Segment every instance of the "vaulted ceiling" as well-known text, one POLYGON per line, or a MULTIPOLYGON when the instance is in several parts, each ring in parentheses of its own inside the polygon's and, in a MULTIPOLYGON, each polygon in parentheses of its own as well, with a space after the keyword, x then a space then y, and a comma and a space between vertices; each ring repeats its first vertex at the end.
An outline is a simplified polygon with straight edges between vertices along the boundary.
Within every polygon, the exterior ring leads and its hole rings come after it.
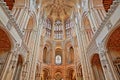
POLYGON ((77 1, 78 0, 43 0, 42 5, 43 3, 43 7, 47 15, 47 17, 53 18, 52 19, 52 20, 61 19, 59 20, 64 20, 70 16, 72 12, 72 10, 73 10, 75 5, 77 1))

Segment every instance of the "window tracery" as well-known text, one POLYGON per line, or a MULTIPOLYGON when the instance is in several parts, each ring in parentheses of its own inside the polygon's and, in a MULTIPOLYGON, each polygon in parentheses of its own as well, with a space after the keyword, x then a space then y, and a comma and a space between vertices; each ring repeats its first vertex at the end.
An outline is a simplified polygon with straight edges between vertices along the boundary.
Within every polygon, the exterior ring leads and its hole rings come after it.
POLYGON ((68 38, 72 36, 72 34, 73 22, 69 19, 65 22, 65 26, 66 36, 68 38))
POLYGON ((63 37, 63 28, 62 30, 63 27, 62 22, 59 20, 57 20, 54 25, 54 39, 61 40, 63 37))
POLYGON ((45 30, 46 28, 46 32, 45 36, 50 38, 51 37, 52 29, 52 25, 50 20, 48 19, 47 19, 44 24, 45 30))

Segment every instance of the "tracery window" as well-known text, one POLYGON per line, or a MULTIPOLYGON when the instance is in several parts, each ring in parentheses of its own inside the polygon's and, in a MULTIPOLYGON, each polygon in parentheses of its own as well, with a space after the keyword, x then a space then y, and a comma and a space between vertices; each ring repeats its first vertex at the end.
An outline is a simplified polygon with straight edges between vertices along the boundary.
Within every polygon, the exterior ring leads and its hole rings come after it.
POLYGON ((67 38, 72 36, 72 33, 73 23, 69 18, 65 23, 66 36, 67 38))
POLYGON ((44 26, 46 30, 46 35, 45 36, 50 38, 52 31, 52 25, 50 20, 48 18, 45 22, 44 26))
POLYGON ((62 31, 63 26, 61 21, 59 20, 57 20, 54 25, 54 39, 61 40, 63 37, 63 29, 62 31))

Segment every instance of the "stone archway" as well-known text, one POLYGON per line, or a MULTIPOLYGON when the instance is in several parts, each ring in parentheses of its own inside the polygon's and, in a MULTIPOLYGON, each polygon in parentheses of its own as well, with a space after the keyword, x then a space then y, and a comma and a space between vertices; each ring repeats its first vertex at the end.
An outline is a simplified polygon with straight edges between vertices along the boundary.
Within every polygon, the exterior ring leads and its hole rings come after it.
POLYGON ((47 47, 44 47, 43 54, 43 63, 47 63, 47 47))
POLYGON ((11 41, 10 40, 8 36, 5 31, 0 28, 0 76, 2 72, 4 67, 5 67, 6 61, 9 56, 8 55, 12 47, 11 41))
POLYGON ((74 50, 72 46, 69 48, 68 61, 69 64, 74 63, 74 50))
POLYGON ((105 80, 105 78, 102 67, 100 60, 99 54, 94 54, 91 61, 93 71, 94 75, 94 79, 97 80, 105 80))
POLYGON ((45 64, 50 64, 52 60, 51 59, 52 55, 51 54, 51 44, 48 42, 46 42, 43 48, 43 53, 42 57, 44 65, 45 64))
POLYGON ((109 37, 107 43, 107 47, 109 59, 112 61, 110 61, 113 65, 114 72, 115 72, 117 77, 120 78, 120 25, 118 28, 113 31, 109 37))
POLYGON ((63 63, 63 54, 62 56, 63 52, 62 54, 62 49, 58 48, 55 50, 55 64, 58 65, 62 65, 63 63))

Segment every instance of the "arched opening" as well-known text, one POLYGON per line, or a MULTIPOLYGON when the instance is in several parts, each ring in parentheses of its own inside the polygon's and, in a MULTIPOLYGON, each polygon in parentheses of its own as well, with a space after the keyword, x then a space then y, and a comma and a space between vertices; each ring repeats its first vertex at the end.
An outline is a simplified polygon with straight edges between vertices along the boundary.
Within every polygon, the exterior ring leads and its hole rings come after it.
POLYGON ((107 11, 111 8, 110 7, 112 4, 114 0, 103 0, 103 5, 106 12, 109 12, 107 11))
POLYGON ((21 55, 20 56, 19 54, 18 59, 15 71, 14 75, 14 79, 12 80, 20 80, 21 71, 22 69, 22 65, 23 61, 21 55))
POLYGON ((49 71, 48 69, 44 69, 43 72, 43 80, 50 80, 50 76, 49 71))
POLYGON ((47 63, 47 54, 48 50, 47 52, 47 47, 44 47, 43 54, 43 62, 46 63, 47 63))
POLYGON ((112 68, 116 70, 114 70, 116 74, 120 79, 120 25, 117 29, 112 32, 107 42, 107 46, 109 58, 110 58, 111 62, 112 63, 114 68, 112 68))
POLYGON ((99 54, 94 54, 92 58, 92 62, 90 63, 92 63, 92 67, 94 75, 95 80, 105 80, 105 79, 102 67, 99 56, 99 54))
POLYGON ((10 51, 12 46, 9 38, 5 31, 4 32, 1 28, 0 31, 0 76, 2 72, 4 67, 5 67, 6 62, 8 57, 10 57, 8 55, 10 51))
POLYGON ((13 6, 14 6, 15 0, 4 0, 9 8, 9 10, 12 10, 13 6))
POLYGON ((51 52, 52 54, 51 43, 48 41, 47 41, 44 46, 43 51, 43 53, 42 57, 43 63, 48 64, 50 64, 52 60, 51 61, 52 56, 51 52))
POLYGON ((67 76, 68 79, 66 80, 76 80, 76 78, 75 73, 73 69, 68 69, 68 78, 67 76))
POLYGON ((75 63, 74 62, 74 51, 73 47, 70 47, 69 50, 68 63, 69 64, 75 63))
POLYGON ((61 65, 62 63, 62 50, 60 49, 56 49, 55 54, 55 64, 57 65, 61 65))
POLYGON ((56 55, 55 61, 57 65, 61 64, 61 56, 60 55, 56 55))

